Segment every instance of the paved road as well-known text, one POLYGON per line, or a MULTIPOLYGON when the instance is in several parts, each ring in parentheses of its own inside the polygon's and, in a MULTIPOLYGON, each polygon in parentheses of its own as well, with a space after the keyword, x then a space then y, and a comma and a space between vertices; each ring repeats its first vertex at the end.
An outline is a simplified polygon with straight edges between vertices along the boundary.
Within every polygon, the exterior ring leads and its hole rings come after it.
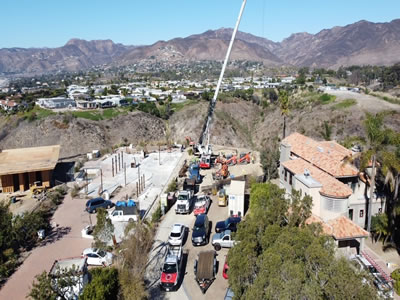
POLYGON ((90 247, 91 240, 81 238, 81 229, 88 224, 88 215, 83 212, 85 200, 81 199, 73 199, 67 194, 62 205, 58 208, 53 217, 52 222, 58 223, 58 229, 54 232, 52 241, 49 241, 46 245, 38 247, 32 250, 30 255, 6 283, 0 291, 0 299, 9 299, 15 300, 24 299, 29 292, 30 288, 35 276, 43 271, 49 271, 53 263, 57 259, 78 256, 80 256, 84 248, 90 247))
MULTIPOLYGON (((191 240, 191 230, 194 224, 195 218, 193 214, 187 215, 176 215, 172 208, 164 217, 158 229, 155 240, 154 250, 151 256, 152 257, 150 270, 148 276, 153 285, 150 291, 152 298, 163 299, 175 299, 179 300, 188 299, 223 299, 229 283, 222 276, 222 268, 229 249, 223 249, 218 252, 217 259, 219 263, 218 273, 215 280, 204 296, 201 292, 195 280, 193 271, 194 261, 200 251, 213 249, 211 242, 207 246, 193 247, 191 240), (184 279, 178 291, 166 293, 159 291, 158 284, 160 277, 160 267, 162 267, 164 257, 166 249, 166 244, 171 228, 174 223, 181 223, 186 225, 189 229, 188 237, 184 246, 184 252, 187 253, 186 264, 184 260, 185 274, 184 279)), ((227 218, 228 214, 228 207, 218 207, 216 197, 212 197, 213 201, 208 213, 209 219, 212 223, 212 232, 210 238, 215 233, 214 228, 216 222, 227 218)), ((210 172, 205 176, 211 176, 210 172)))

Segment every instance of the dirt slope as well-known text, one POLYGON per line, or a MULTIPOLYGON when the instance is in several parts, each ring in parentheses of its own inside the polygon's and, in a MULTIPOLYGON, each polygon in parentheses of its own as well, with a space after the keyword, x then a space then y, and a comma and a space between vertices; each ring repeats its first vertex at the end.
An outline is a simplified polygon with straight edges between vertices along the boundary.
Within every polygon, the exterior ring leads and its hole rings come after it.
POLYGON ((66 125, 63 115, 54 115, 42 120, 38 120, 31 122, 12 119, 4 126, 4 120, 0 121, 2 123, 0 137, 0 149, 6 149, 24 147, 43 146, 47 145, 60 144, 61 148, 60 157, 67 157, 85 153, 97 149, 105 149, 121 143, 130 143, 137 144, 142 141, 151 142, 156 142, 164 137, 165 126, 163 121, 146 113, 140 112, 135 112, 125 115, 121 115, 110 120, 94 121, 78 118, 71 118, 66 125))

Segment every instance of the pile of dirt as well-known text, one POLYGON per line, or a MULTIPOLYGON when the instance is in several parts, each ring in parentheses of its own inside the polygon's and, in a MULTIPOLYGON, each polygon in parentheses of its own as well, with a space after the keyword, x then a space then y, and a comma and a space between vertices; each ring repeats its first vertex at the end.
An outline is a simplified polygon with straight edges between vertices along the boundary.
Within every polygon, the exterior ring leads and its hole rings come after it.
POLYGON ((66 120, 63 115, 52 115, 47 118, 30 122, 26 120, 18 119, 14 118, 5 125, 1 119, 0 123, 3 123, 0 134, 0 148, 5 149, 42 146, 60 144, 61 148, 60 158, 69 157, 90 152, 95 149, 106 149, 119 144, 132 144, 136 145, 142 142, 149 143, 155 142, 165 139, 165 123, 160 119, 145 113, 136 111, 107 120, 95 121, 79 118, 70 118, 66 120))

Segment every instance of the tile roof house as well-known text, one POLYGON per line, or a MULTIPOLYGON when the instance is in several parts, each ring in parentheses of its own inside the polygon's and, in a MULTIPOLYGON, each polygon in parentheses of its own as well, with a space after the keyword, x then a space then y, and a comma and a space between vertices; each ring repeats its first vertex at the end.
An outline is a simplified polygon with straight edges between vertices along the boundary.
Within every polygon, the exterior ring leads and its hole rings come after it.
MULTIPOLYGON (((280 187, 285 189, 288 195, 294 189, 311 196, 313 200, 312 215, 324 224, 333 228, 330 234, 337 240, 347 240, 356 238, 362 240, 366 232, 362 229, 366 226, 367 206, 366 191, 368 185, 363 174, 353 165, 348 162, 354 153, 334 141, 327 141, 319 142, 298 133, 293 133, 282 141, 280 147, 280 165, 279 169, 280 187)), ((384 210, 384 200, 375 196, 372 205, 372 216, 384 210)))

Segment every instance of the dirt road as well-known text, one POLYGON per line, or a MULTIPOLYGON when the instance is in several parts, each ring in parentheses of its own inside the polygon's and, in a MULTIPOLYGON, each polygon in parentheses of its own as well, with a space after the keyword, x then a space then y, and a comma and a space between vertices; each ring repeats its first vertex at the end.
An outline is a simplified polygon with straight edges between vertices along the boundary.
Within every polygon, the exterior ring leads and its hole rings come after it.
POLYGON ((328 93, 336 96, 338 101, 346 99, 353 99, 357 100, 357 105, 361 110, 365 110, 370 112, 375 113, 386 110, 393 110, 400 111, 400 105, 394 104, 373 96, 355 92, 335 90, 336 91, 328 91, 328 93))

